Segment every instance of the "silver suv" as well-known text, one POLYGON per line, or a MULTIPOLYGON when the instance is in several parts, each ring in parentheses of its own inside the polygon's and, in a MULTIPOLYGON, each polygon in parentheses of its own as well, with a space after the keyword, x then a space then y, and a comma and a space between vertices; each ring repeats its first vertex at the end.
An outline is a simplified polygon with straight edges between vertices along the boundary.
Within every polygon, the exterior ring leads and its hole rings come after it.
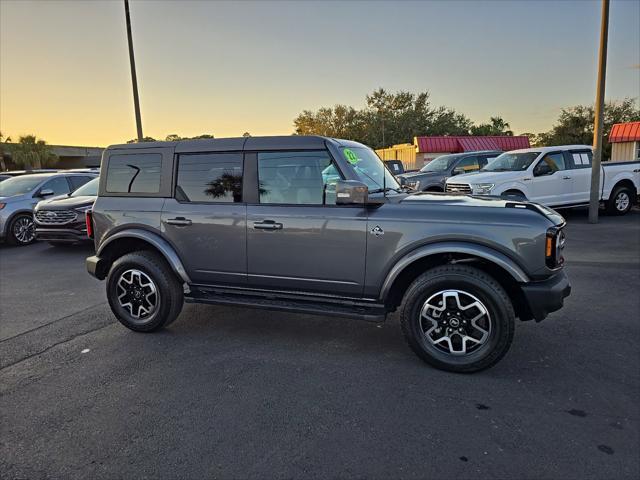
POLYGON ((562 306, 571 289, 563 269, 564 219, 554 211, 532 203, 493 198, 405 192, 371 149, 356 142, 320 137, 284 136, 128 144, 109 147, 103 155, 98 197, 87 217, 88 231, 94 236, 96 255, 86 259, 89 273, 106 281, 107 298, 115 315, 124 326, 139 332, 153 332, 174 322, 186 301, 356 318, 376 322, 384 321, 388 313, 399 309, 403 331, 413 352, 430 364, 449 371, 470 372, 489 367, 505 355, 513 339, 515 319, 539 321, 562 306))
POLYGON ((98 176, 94 174, 54 172, 22 175, 13 177, 0 182, 0 240, 5 240, 12 244, 21 246, 31 244, 36 238, 36 230, 33 215, 33 211, 36 204, 43 199, 68 194, 98 176))

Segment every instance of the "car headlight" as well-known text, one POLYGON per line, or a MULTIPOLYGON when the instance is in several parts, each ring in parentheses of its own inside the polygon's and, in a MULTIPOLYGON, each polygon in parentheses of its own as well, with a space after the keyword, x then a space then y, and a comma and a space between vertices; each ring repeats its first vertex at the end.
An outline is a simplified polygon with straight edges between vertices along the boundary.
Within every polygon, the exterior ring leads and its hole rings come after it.
POLYGON ((4 203, 0 203, 0 210, 2 210, 5 206, 6 204, 4 203))
POLYGON ((488 183, 481 183, 479 184, 473 184, 473 193, 482 195, 483 194, 490 194, 495 185, 496 184, 488 183))
POLYGON ((91 209, 93 205, 88 205, 86 206, 75 208, 76 211, 83 213, 87 212, 86 211, 91 209))
POLYGON ((408 182, 408 187, 415 190, 418 190, 420 185, 420 181, 414 181, 412 182, 408 182))

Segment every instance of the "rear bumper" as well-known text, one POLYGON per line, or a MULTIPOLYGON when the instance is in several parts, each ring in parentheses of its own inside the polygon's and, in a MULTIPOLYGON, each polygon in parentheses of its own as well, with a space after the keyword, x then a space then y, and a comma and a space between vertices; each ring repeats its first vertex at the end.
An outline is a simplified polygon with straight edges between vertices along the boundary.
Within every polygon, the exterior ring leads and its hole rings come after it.
POLYGON ((524 297, 528 307, 534 319, 538 322, 546 318, 549 313, 556 311, 563 307, 564 299, 570 295, 571 291, 571 285, 566 274, 563 270, 558 273, 547 280, 525 284, 521 286, 524 297))

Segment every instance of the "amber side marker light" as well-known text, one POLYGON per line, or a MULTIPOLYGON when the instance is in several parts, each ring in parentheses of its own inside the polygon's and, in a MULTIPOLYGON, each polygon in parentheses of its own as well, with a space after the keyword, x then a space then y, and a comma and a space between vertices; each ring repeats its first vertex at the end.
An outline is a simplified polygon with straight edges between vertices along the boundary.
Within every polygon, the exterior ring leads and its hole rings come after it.
POLYGON ((554 237, 552 236, 547 235, 546 240, 545 256, 548 258, 552 258, 553 251, 554 237))

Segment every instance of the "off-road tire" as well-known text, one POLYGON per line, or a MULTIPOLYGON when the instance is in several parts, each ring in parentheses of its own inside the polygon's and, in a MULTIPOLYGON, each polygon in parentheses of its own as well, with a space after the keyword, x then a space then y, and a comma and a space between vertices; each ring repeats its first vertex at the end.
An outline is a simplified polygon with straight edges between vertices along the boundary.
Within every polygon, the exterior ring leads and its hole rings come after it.
POLYGON ((606 210, 609 215, 618 215, 616 216, 624 215, 630 211, 633 206, 635 202, 636 196, 634 192, 629 188, 623 185, 616 188, 612 193, 606 205, 606 210), (617 203, 618 197, 625 194, 627 195, 628 203, 625 209, 619 209, 617 203))
POLYGON ((159 330, 173 322, 181 311, 184 299, 183 287, 181 282, 162 256, 154 252, 148 251, 136 251, 125 255, 114 261, 111 267, 107 278, 106 287, 107 296, 111 309, 118 320, 126 327, 137 332, 151 332, 159 330), (138 320, 118 301, 117 284, 122 274, 131 269, 141 271, 153 281, 159 294, 159 303, 154 311, 147 318, 138 320))
POLYGON ((493 366, 507 353, 513 340, 515 325, 515 315, 511 300, 501 285, 492 277, 477 268, 461 265, 444 265, 429 270, 417 278, 410 286, 405 294, 401 308, 401 327, 408 344, 417 356, 434 367, 451 372, 469 373, 479 371, 493 366), (492 328, 485 343, 475 350, 461 356, 442 352, 428 341, 423 329, 421 319, 421 308, 429 297, 437 292, 454 289, 469 293, 476 297, 483 303, 490 315, 492 328))

